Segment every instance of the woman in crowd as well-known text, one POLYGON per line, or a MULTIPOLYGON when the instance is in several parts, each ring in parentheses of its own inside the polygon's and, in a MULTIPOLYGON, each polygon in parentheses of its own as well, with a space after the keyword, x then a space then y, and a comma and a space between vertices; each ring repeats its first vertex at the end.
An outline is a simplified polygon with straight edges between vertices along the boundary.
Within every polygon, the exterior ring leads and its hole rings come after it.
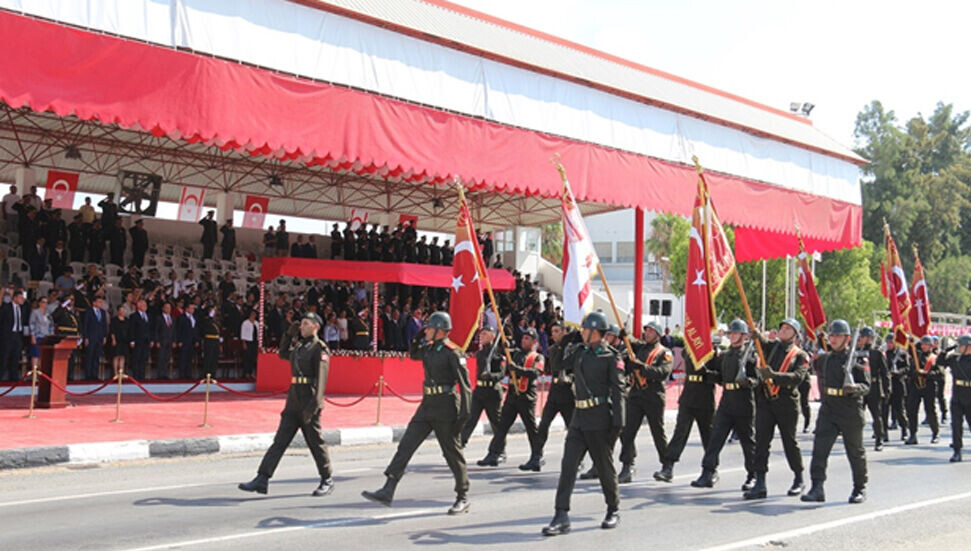
POLYGON ((42 298, 32 303, 32 309, 29 320, 30 332, 30 339, 29 356, 32 367, 37 367, 39 363, 40 352, 39 345, 45 337, 53 334, 53 322, 51 317, 48 313, 48 302, 47 298, 42 298))
POLYGON ((130 355, 130 344, 129 326, 127 318, 127 306, 120 306, 117 310, 116 317, 111 320, 109 329, 110 337, 105 353, 106 357, 111 358, 111 362, 113 366, 115 375, 124 370, 130 355))

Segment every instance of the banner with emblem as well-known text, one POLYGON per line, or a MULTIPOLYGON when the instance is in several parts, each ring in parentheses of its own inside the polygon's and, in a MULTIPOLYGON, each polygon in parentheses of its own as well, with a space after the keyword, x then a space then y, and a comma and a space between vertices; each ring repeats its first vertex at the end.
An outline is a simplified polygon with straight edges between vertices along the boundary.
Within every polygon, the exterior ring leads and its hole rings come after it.
POLYGON ((351 208, 348 222, 352 231, 357 231, 362 225, 366 225, 368 220, 368 212, 357 208, 351 208))
POLYGON ((558 164, 563 184, 561 207, 564 236, 562 264, 563 280, 563 306, 564 322, 578 328, 585 316, 593 310, 594 301, 592 284, 593 278, 597 273, 599 261, 590 236, 572 192, 565 171, 558 164))
POLYGON ((400 214, 399 217, 398 223, 402 228, 409 227, 417 229, 418 217, 414 215, 404 214, 400 214))
POLYGON ((51 170, 47 174, 47 179, 45 189, 45 199, 51 199, 53 208, 66 209, 73 209, 75 196, 78 186, 79 174, 75 173, 51 170))
POLYGON ((811 340, 817 341, 817 331, 826 324, 826 316, 815 284, 813 275, 809 265, 804 243, 800 235, 799 239, 800 251, 798 257, 799 275, 798 285, 799 309, 808 329, 807 333, 811 340))
POLYGON ((696 366, 702 365, 713 355, 712 332, 715 326, 715 319, 713 307, 713 298, 708 273, 708 264, 706 260, 705 231, 705 195, 703 185, 699 179, 698 189, 692 214, 692 223, 689 233, 689 247, 684 294, 685 316, 684 336, 685 349, 696 366))
POLYGON ((464 195, 460 191, 458 215, 456 226, 451 289, 449 303, 449 312, 452 322, 452 328, 449 338, 464 351, 474 337, 479 324, 484 307, 481 277, 486 277, 484 265, 471 218, 464 195))
POLYGON ((929 333, 931 312, 925 276, 923 267, 915 247, 914 254, 914 262, 912 297, 913 304, 910 310, 909 320, 912 334, 916 337, 921 337, 925 336, 929 333))
POLYGON ((182 191, 180 196, 177 220, 191 222, 198 222, 203 207, 203 203, 206 189, 189 186, 183 186, 182 191))
POLYGON ((910 325, 910 310, 912 305, 907 282, 895 242, 891 235, 889 225, 885 224, 885 261, 884 261, 887 292, 895 343, 899 346, 904 347, 908 346, 908 334, 912 333, 910 325))
POLYGON ((265 222, 265 218, 268 211, 269 198, 260 196, 251 195, 247 195, 245 200, 244 207, 243 228, 249 228, 262 229, 265 222))

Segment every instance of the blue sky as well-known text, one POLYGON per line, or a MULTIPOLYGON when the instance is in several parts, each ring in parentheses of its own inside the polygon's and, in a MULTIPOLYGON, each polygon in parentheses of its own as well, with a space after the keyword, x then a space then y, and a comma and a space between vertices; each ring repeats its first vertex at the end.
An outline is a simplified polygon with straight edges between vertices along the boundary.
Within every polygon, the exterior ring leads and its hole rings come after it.
POLYGON ((903 121, 919 113, 929 116, 938 101, 955 104, 956 109, 971 109, 971 74, 961 61, 968 48, 968 22, 971 18, 971 3, 928 0, 917 2, 854 0, 835 1, 703 0, 451 0, 460 4, 785 110, 792 101, 815 103, 811 118, 815 126, 850 147, 856 114, 873 99, 878 99, 903 121))

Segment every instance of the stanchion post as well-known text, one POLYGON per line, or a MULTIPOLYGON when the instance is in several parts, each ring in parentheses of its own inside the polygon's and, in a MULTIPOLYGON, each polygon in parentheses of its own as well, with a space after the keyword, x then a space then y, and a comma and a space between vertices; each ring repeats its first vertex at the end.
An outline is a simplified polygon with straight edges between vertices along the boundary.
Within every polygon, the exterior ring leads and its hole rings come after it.
POLYGON ((381 425, 381 413, 382 401, 383 389, 385 385, 383 375, 380 375, 377 383, 378 387, 377 402, 377 412, 375 425, 381 425))
POLYGON ((110 422, 115 423, 121 423, 123 422, 120 416, 120 412, 122 389, 122 383, 124 378, 126 377, 122 368, 116 376, 117 382, 116 409, 116 414, 115 418, 110 422))
POLYGON ((38 377, 38 372, 36 364, 35 366, 32 366, 31 375, 31 387, 29 407, 29 413, 24 417, 29 419, 36 418, 34 411, 36 395, 36 388, 38 377))
POLYGON ((208 423, 208 412, 210 392, 210 384, 215 381, 211 377, 211 373, 207 373, 205 380, 205 386, 204 416, 202 424, 198 426, 204 428, 212 428, 208 423))

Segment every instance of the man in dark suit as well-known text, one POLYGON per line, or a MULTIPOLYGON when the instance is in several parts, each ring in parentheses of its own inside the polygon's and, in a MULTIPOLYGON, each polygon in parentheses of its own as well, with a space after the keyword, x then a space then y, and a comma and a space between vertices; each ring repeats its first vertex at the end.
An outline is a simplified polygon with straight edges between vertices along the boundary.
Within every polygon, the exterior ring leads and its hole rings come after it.
POLYGON ((154 345, 158 350, 157 357, 156 378, 163 379, 168 378, 172 352, 175 343, 176 329, 176 323, 172 316, 171 311, 172 307, 171 303, 165 302, 161 308, 161 312, 155 321, 154 341, 154 345))
POLYGON ((34 281, 38 281, 43 279, 48 266, 48 253, 44 237, 37 237, 36 244, 29 246, 25 246, 25 250, 30 253, 24 252, 29 266, 30 274, 30 279, 34 281))
POLYGON ((25 296, 21 290, 14 290, 11 301, 0 306, 0 358, 0 370, 3 374, 3 380, 10 381, 17 381, 20 377, 20 365, 24 335, 24 328, 29 325, 28 315, 24 307, 25 296))
POLYGON ((118 205, 114 201, 114 192, 109 192, 105 198, 97 204, 102 210, 101 224, 103 228, 108 229, 115 227, 116 222, 115 222, 118 217, 118 205))
POLYGON ((123 224, 122 218, 115 218, 115 222, 114 226, 106 226, 105 228, 108 233, 110 254, 110 262, 119 266, 124 266, 124 254, 127 243, 127 239, 123 224))
MULTIPOLYGON (((84 313, 85 320, 82 333, 84 348, 83 366, 86 380, 97 380, 104 345, 109 331, 109 321, 108 316, 104 309, 104 301, 102 297, 95 297, 90 308, 84 313)), ((126 343, 119 343, 123 347, 126 343)))
POLYGON ((149 356, 149 351, 152 340, 152 331, 151 322, 147 312, 147 304, 145 300, 138 300, 136 312, 128 318, 129 324, 130 345, 132 346, 130 372, 136 379, 144 380, 149 356))
POLYGON ((422 331, 423 325, 422 320, 421 322, 422 311, 416 308, 412 313, 412 315, 408 320, 404 328, 404 342, 409 343, 414 339, 416 335, 422 331))
POLYGON ((221 244, 222 260, 231 260, 236 246, 236 235, 233 223, 232 218, 229 218, 220 230, 223 236, 221 244))
POLYGON ((211 259, 217 239, 218 226, 214 218, 215 211, 209 210, 205 218, 198 223, 203 227, 203 232, 201 237, 201 241, 203 245, 203 259, 211 259))
POLYGON ((64 268, 68 266, 70 259, 68 251, 65 249, 63 240, 59 240, 55 242, 55 247, 50 250, 49 255, 49 262, 51 270, 51 276, 56 282, 56 278, 63 274, 64 268))
POLYGON ((135 226, 129 229, 132 240, 132 264, 140 268, 144 265, 144 258, 149 246, 148 236, 147 232, 144 228, 144 223, 142 219, 135 221, 135 226))
POLYGON ((192 303, 187 303, 185 307, 184 314, 179 317, 176 326, 176 340, 179 346, 179 376, 183 379, 191 379, 195 344, 199 339, 199 329, 195 317, 195 305, 192 303))

